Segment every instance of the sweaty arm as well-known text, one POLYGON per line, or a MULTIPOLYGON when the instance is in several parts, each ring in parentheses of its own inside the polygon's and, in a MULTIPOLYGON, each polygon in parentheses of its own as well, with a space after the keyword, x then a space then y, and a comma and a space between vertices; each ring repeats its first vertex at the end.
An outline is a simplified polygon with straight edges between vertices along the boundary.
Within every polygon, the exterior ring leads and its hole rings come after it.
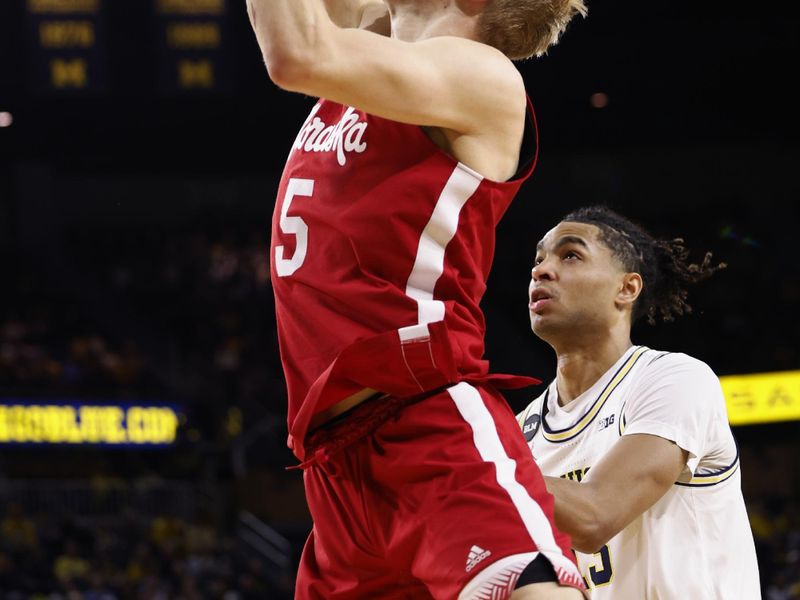
POLYGON ((617 441, 598 463, 591 468, 581 483, 557 477, 544 477, 548 490, 555 498, 555 520, 558 527, 572 536, 574 549, 587 553, 594 553, 636 518, 656 503, 678 479, 687 462, 688 452, 669 440, 658 436, 646 434, 625 435, 617 441))
MULTIPOLYGON (((271 79, 281 88, 352 106, 374 115, 404 123, 448 129, 460 134, 493 134, 497 131, 520 131, 526 108, 525 92, 521 76, 512 63, 500 52, 484 44, 458 37, 436 37, 417 42, 406 42, 362 29, 337 27, 355 23, 358 17, 336 9, 329 10, 338 0, 247 0, 248 12, 271 79)), ((350 5, 362 10, 361 21, 372 7, 355 1, 350 5)))

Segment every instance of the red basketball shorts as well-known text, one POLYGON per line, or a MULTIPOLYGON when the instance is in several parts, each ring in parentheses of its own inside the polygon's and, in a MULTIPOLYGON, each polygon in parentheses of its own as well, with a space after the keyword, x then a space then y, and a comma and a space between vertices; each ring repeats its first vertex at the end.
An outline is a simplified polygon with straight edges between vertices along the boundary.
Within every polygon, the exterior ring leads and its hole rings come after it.
MULTIPOLYGON (((369 420, 348 417, 315 433, 308 446, 325 459, 312 462, 305 472, 306 495, 315 525, 304 549, 297 578, 296 598, 303 600, 390 599, 504 599, 509 597, 522 570, 541 552, 552 564, 561 584, 583 588, 568 536, 557 531, 553 523, 553 503, 508 404, 493 388, 479 388, 462 383, 408 405, 353 436, 353 430, 369 420), (357 438, 342 449, 340 440, 357 438)), ((380 411, 384 398, 358 412, 380 411)))

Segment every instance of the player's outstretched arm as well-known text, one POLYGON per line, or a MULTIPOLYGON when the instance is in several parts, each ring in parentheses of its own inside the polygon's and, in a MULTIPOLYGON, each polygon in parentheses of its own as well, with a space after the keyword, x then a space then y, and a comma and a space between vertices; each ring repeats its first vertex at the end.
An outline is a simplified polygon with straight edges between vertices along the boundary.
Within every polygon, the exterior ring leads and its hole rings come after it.
POLYGON ((673 442, 657 436, 646 434, 634 434, 621 437, 603 458, 593 466, 581 483, 560 478, 545 477, 548 490, 555 497, 555 520, 558 527, 572 535, 574 549, 587 553, 594 553, 636 518, 656 503, 673 485, 686 465, 688 453, 673 442))
POLYGON ((500 52, 486 45, 466 39, 453 37, 436 37, 421 42, 409 43, 363 30, 339 28, 330 18, 322 0, 247 0, 250 17, 271 78, 276 84, 285 89, 350 105, 377 116, 412 124, 445 128, 461 134, 485 134, 474 129, 491 123, 493 130, 507 126, 508 130, 518 130, 524 116, 526 103, 522 78, 512 63, 500 52))

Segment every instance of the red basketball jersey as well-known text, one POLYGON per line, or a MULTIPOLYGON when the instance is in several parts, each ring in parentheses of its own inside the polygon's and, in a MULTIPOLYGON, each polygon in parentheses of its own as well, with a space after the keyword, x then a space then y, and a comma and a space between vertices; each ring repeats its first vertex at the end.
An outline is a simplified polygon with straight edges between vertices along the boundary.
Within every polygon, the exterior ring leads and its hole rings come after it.
POLYGON ((289 400, 289 443, 299 458, 304 458, 303 443, 312 415, 367 387, 396 396, 410 396, 462 381, 491 381, 499 387, 517 387, 534 382, 530 379, 490 374, 488 362, 484 360, 484 318, 479 307, 494 254, 495 226, 534 167, 537 147, 535 120, 531 109, 528 131, 533 150, 530 162, 516 179, 503 183, 490 181, 437 148, 420 127, 387 120, 322 99, 314 107, 294 143, 279 188, 273 219, 271 253, 279 341, 289 400))

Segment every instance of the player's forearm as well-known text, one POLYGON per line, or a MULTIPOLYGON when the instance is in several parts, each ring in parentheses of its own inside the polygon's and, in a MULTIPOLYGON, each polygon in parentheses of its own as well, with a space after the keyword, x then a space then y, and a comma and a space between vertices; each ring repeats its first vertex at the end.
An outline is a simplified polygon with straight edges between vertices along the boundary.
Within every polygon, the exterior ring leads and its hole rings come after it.
POLYGON ((555 520, 557 528, 571 535, 574 548, 582 552, 589 553, 595 552, 605 544, 611 536, 605 521, 603 508, 599 505, 589 486, 577 482, 555 477, 545 477, 546 487, 555 499, 555 520))
POLYGON ((322 0, 247 0, 248 13, 271 79, 280 86, 293 89, 296 82, 308 76, 308 71, 317 59, 326 55, 326 46, 330 32, 335 26, 328 15, 322 0))

